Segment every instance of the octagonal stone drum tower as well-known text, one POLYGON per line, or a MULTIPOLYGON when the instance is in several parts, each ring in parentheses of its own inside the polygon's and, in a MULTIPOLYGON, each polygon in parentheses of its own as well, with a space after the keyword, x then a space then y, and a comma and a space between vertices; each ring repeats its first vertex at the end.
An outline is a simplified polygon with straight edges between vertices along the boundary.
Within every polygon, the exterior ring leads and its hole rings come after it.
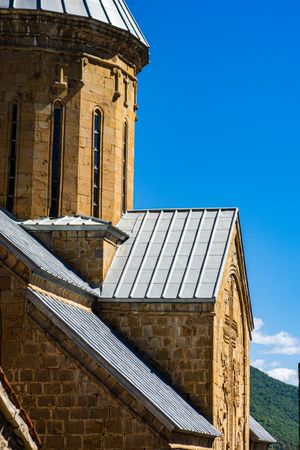
POLYGON ((95 216, 116 223, 124 211, 133 207, 134 138, 137 104, 137 75, 148 62, 149 54, 148 44, 126 5, 121 1, 106 0, 101 2, 93 0, 0 0, 0 206, 5 208, 19 218, 55 217, 76 214, 95 216))

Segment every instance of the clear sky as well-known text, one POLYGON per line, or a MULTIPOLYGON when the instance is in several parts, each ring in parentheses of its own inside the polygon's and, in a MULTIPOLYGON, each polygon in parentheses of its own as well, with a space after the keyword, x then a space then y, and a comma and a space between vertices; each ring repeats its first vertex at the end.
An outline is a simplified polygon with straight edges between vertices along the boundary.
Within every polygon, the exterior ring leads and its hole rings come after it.
POLYGON ((250 1, 230 0, 192 0, 184 2, 177 0, 127 0, 131 9, 151 45, 151 64, 139 75, 139 119, 137 123, 136 140, 135 208, 238 206, 240 211, 254 316, 258 319, 252 352, 253 364, 274 376, 290 383, 296 383, 296 366, 300 358, 300 228, 299 187, 300 169, 300 3, 295 0, 254 0, 250 1))

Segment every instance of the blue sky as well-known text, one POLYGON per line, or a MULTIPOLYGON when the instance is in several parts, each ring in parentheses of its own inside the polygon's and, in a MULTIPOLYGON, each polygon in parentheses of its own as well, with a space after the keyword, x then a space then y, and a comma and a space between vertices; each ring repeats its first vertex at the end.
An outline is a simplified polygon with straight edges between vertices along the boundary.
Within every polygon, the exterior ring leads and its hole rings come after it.
POLYGON ((135 208, 239 206, 240 211, 254 316, 258 319, 252 347, 252 360, 256 366, 276 377, 290 383, 296 383, 296 366, 300 358, 300 211, 299 207, 300 133, 300 3, 295 1, 257 0, 243 2, 236 0, 193 0, 186 2, 175 0, 128 0, 129 5, 151 45, 151 63, 139 76, 139 117, 136 130, 135 208))

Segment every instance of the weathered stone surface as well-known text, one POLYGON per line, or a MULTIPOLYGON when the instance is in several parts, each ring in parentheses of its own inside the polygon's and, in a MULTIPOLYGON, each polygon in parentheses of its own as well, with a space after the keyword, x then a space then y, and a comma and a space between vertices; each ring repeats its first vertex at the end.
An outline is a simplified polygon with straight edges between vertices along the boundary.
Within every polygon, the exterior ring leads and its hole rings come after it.
POLYGON ((246 289, 238 230, 236 228, 231 244, 230 250, 216 303, 191 304, 187 301, 173 305, 162 303, 158 304, 146 303, 98 303, 97 312, 116 329, 120 331, 169 381, 223 433, 222 439, 216 439, 214 446, 215 450, 222 450, 226 448, 244 450, 249 449, 250 355, 250 341, 251 319, 249 307, 249 300, 246 289))
POLYGON ((64 231, 42 232, 32 233, 36 238, 42 242, 56 255, 71 266, 85 280, 96 286, 100 286, 106 275, 117 249, 117 243, 98 235, 100 233, 88 231, 76 231, 70 232, 64 231))
MULTIPOLYGON (((43 40, 33 49, 21 40, 13 47, 7 39, 8 34, 13 37, 18 25, 20 34, 24 23, 24 14, 13 15, 14 19, 0 11, 0 23, 6 30, 5 36, 0 32, 0 122, 0 206, 5 207, 7 200, 8 174, 10 148, 12 101, 16 100, 19 104, 17 143, 16 186, 14 210, 15 215, 23 219, 49 216, 51 200, 51 166, 53 134, 53 110, 55 102, 60 101, 64 109, 62 141, 62 179, 60 187, 59 215, 70 215, 74 214, 93 215, 93 115, 96 109, 101 112, 102 118, 100 192, 99 201, 101 206, 99 216, 116 224, 122 213, 122 190, 124 135, 124 123, 128 124, 126 203, 127 210, 133 207, 133 194, 134 134, 136 115, 136 55, 132 54, 132 59, 125 61, 120 50, 124 42, 119 40, 119 51, 110 55, 95 47, 89 47, 91 36, 82 34, 80 38, 86 47, 80 51, 79 38, 74 35, 74 22, 66 20, 51 20, 48 16, 45 24, 48 28, 47 36, 57 36, 70 33, 68 44, 62 47, 58 53, 43 44, 43 40), (119 75, 118 88, 120 96, 115 99, 116 87, 115 69, 119 75)), ((28 39, 38 39, 44 34, 41 23, 36 24, 27 30, 28 39)))

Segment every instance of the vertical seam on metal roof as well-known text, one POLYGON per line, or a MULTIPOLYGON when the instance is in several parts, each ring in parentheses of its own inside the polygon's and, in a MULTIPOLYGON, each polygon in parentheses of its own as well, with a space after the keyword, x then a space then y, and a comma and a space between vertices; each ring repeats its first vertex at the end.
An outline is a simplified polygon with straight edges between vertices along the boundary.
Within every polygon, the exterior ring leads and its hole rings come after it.
MULTIPOLYGON (((199 221, 198 227, 195 239, 189 256, 188 263, 185 270, 184 276, 182 280, 180 289, 178 295, 179 298, 182 298, 182 292, 185 286, 186 279, 189 272, 194 255, 196 247, 197 246, 199 237, 202 230, 203 225, 207 210, 204 210, 202 215, 199 221)), ((200 269, 200 273, 201 273, 201 269, 203 265, 204 262, 204 258, 200 269)))
POLYGON ((128 25, 124 19, 124 18, 121 12, 120 11, 119 7, 116 1, 117 0, 112 0, 112 1, 114 4, 119 15, 127 30, 127 31, 131 32, 131 31, 128 26, 128 25))
POLYGON ((128 22, 127 24, 127 28, 129 24, 129 27, 136 37, 140 39, 142 37, 143 37, 141 32, 137 24, 133 19, 133 17, 132 15, 128 13, 128 9, 125 7, 123 2, 121 1, 123 0, 116 0, 119 6, 118 5, 118 10, 121 15, 119 8, 120 9, 121 9, 128 22))
MULTIPOLYGON (((165 296, 167 289, 168 289, 171 277, 173 275, 174 267, 177 261, 180 248, 181 248, 182 244, 187 228, 191 215, 192 211, 191 209, 186 216, 179 240, 176 247, 172 262, 166 281, 165 286, 162 293, 162 298, 166 298, 165 296)), ((177 298, 178 296, 178 292, 176 296, 177 298)))
POLYGON ((92 15, 91 14, 87 3, 86 0, 83 0, 84 5, 86 9, 87 13, 90 19, 91 17, 92 19, 92 15))
POLYGON ((194 298, 198 298, 198 293, 200 289, 201 285, 201 283, 204 273, 207 262, 208 257, 211 247, 216 230, 216 229, 220 214, 220 210, 218 210, 218 211, 215 218, 210 237, 207 247, 203 263, 198 280, 195 291, 194 292, 194 298))
POLYGON ((67 13, 67 9, 66 8, 65 1, 63 0, 61 0, 63 10, 66 15, 67 13))
POLYGON ((99 0, 99 3, 102 8, 103 11, 106 17, 109 24, 112 25, 111 21, 108 15, 104 6, 103 7, 103 3, 102 0, 99 0))
POLYGON ((128 269, 128 266, 132 258, 133 253, 138 244, 139 238, 143 229, 146 219, 149 214, 148 210, 144 215, 142 223, 140 226, 138 235, 136 237, 124 266, 123 269, 122 273, 116 288, 113 295, 113 298, 116 298, 120 289, 120 288, 128 269))
POLYGON ((148 45, 148 44, 147 40, 137 22, 133 14, 132 14, 130 9, 127 5, 125 0, 122 0, 122 4, 124 5, 124 12, 126 9, 127 13, 127 16, 130 16, 137 30, 140 35, 138 36, 139 38, 142 37, 145 44, 148 45))
POLYGON ((138 283, 139 278, 145 264, 148 254, 153 243, 153 240, 162 217, 163 213, 163 211, 161 211, 159 215, 158 219, 157 219, 149 240, 147 246, 142 262, 137 272, 135 279, 133 283, 132 288, 129 294, 129 298, 133 298, 134 292, 138 283))
POLYGON ((220 266, 216 281, 213 292, 213 297, 216 298, 220 285, 221 279, 221 275, 223 272, 224 267, 226 262, 229 251, 229 246, 233 232, 237 216, 237 210, 236 210, 233 215, 230 227, 225 246, 225 252, 223 252, 222 262, 220 266))
POLYGON ((173 213, 173 216, 170 223, 165 236, 164 241, 158 256, 154 271, 153 272, 145 297, 148 298, 148 294, 152 288, 153 284, 153 281, 157 273, 158 269, 160 265, 162 256, 165 250, 165 247, 167 242, 173 225, 176 217, 177 215, 177 211, 176 209, 173 213))

